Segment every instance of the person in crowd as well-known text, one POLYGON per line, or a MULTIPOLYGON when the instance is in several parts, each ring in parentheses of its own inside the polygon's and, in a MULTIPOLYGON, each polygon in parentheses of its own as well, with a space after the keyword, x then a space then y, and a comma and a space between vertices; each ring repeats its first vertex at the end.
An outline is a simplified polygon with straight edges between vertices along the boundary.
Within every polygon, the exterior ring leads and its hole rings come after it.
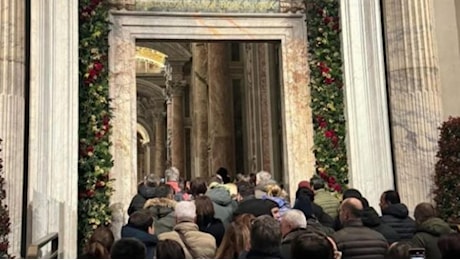
POLYGON ((154 219, 154 226, 156 235, 166 232, 172 231, 176 223, 175 222, 174 208, 175 208, 177 202, 173 198, 173 189, 167 184, 161 184, 156 190, 157 198, 147 200, 143 208, 146 209, 150 212, 154 219))
POLYGON ((393 190, 389 190, 384 192, 381 196, 379 205, 381 209, 382 215, 381 219, 383 223, 387 224, 393 228, 399 235, 402 240, 411 240, 415 232, 416 226, 415 221, 409 216, 409 212, 407 206, 401 203, 399 193, 393 190))
POLYGON ((270 200, 256 199, 249 199, 241 202, 238 206, 233 214, 233 218, 242 214, 250 214, 256 217, 263 215, 266 215, 278 217, 279 213, 278 211, 277 213, 278 206, 276 203, 270 200))
POLYGON ((279 214, 282 219, 283 214, 290 209, 290 205, 282 195, 282 189, 276 184, 269 184, 266 186, 267 194, 262 197, 264 199, 268 199, 273 201, 278 204, 277 205, 279 209, 279 214))
POLYGON ((391 244, 385 256, 386 259, 408 259, 410 258, 409 251, 411 247, 411 245, 406 241, 400 241, 391 244))
POLYGON ((179 243, 173 240, 167 239, 159 241, 156 250, 156 259, 185 259, 185 253, 183 249, 179 243))
POLYGON ((147 200, 155 197, 155 190, 157 186, 158 186, 160 182, 160 178, 159 177, 154 175, 155 174, 151 174, 147 176, 146 176, 143 182, 139 184, 137 193, 132 199, 128 208, 128 215, 130 215, 136 211, 143 209, 143 207, 146 201, 147 200))
POLYGON ((237 187, 238 193, 240 197, 239 203, 246 200, 255 199, 255 190, 253 184, 252 186, 249 182, 243 181, 241 181, 237 183, 237 187))
POLYGON ((361 200, 363 205, 363 210, 361 218, 363 225, 372 229, 382 234, 388 242, 390 244, 391 244, 400 240, 400 236, 392 227, 385 223, 383 223, 374 208, 369 206, 367 199, 363 197, 361 200))
POLYGON ((437 244, 439 249, 441 253, 441 257, 444 259, 456 259, 460 258, 460 233, 449 233, 449 234, 441 236, 438 241, 437 244))
POLYGON ((311 199, 310 193, 306 192, 306 188, 300 188, 296 194, 296 200, 293 208, 301 211, 304 215, 307 221, 307 226, 309 230, 314 231, 318 231, 322 232, 327 235, 331 235, 334 231, 333 229, 320 223, 314 213, 313 206, 311 199))
POLYGON ((250 244, 251 244, 249 252, 241 258, 252 259, 271 259, 276 258, 281 259, 281 254, 280 250, 282 234, 281 234, 280 223, 272 217, 265 215, 263 215, 256 218, 253 222, 251 227, 250 236, 250 244))
POLYGON ((297 236, 302 232, 306 230, 307 225, 307 221, 304 214, 299 210, 295 209, 291 209, 286 212, 281 220, 280 227, 282 235, 281 250, 281 256, 288 259, 292 258, 291 253, 291 245, 293 240, 297 236))
POLYGON ((250 247, 250 234, 251 224, 255 217, 250 214, 241 214, 235 218, 233 222, 232 221, 226 230, 222 242, 218 248, 216 254, 216 259, 236 259, 245 252, 249 251, 250 247))
POLYGON ((196 212, 197 218, 196 222, 198 226, 200 231, 210 234, 215 238, 216 242, 216 246, 219 247, 223 238, 225 232, 225 228, 221 220, 214 217, 215 215, 213 204, 210 198, 204 195, 202 195, 195 198, 196 212))
POLYGON ((220 219, 225 227, 231 222, 232 215, 235 210, 237 206, 237 202, 232 199, 229 191, 224 186, 220 184, 210 185, 205 195, 211 199, 213 203, 215 214, 215 218, 220 219))
POLYGON ((139 239, 133 238, 121 238, 120 240, 116 241, 113 245, 111 249, 110 258, 113 259, 146 259, 146 249, 144 243, 142 243, 139 239))
POLYGON ((339 213, 340 221, 344 227, 340 230, 331 235, 336 243, 338 248, 342 253, 344 258, 384 258, 386 252, 388 248, 388 243, 382 234, 367 227, 363 226, 361 218, 363 207, 361 200, 354 198, 346 198, 339 207, 339 213))
POLYGON ((249 181, 251 185, 255 187, 257 184, 257 178, 256 173, 250 173, 249 176, 249 181))
POLYGON ((310 232, 303 230, 300 234, 293 239, 291 249, 291 253, 290 258, 297 259, 334 259, 334 249, 332 244, 329 239, 325 236, 314 232, 310 232))
POLYGON ((432 204, 423 202, 419 204, 415 207, 414 214, 416 225, 416 231, 411 241, 412 246, 418 248, 425 248, 425 255, 427 259, 438 259, 442 257, 440 250, 438 247, 438 239, 443 235, 453 232, 448 223, 441 219, 437 217, 437 213, 436 210, 432 204))
POLYGON ((233 200, 234 200, 237 204, 240 199, 239 197, 238 188, 236 184, 234 183, 228 183, 224 184, 224 186, 229 192, 232 199, 233 200))
POLYGON ((110 258, 110 251, 112 246, 114 242, 114 236, 112 232, 109 227, 99 226, 94 232, 90 238, 87 245, 81 258, 88 259, 105 259, 110 258))
POLYGON ((185 200, 184 199, 184 195, 182 189, 181 189, 179 184, 180 178, 180 174, 179 170, 175 167, 171 167, 165 170, 165 183, 171 186, 174 192, 174 200, 179 201, 185 200))
POLYGON ((325 189, 325 182, 321 178, 315 177, 311 179, 311 186, 313 187, 314 193, 314 200, 313 202, 320 206, 324 211, 327 214, 333 218, 337 217, 338 215, 338 209, 340 204, 340 200, 330 192, 329 191, 325 189))
POLYGON ((158 237, 154 234, 153 219, 151 215, 148 210, 141 210, 135 212, 129 217, 127 225, 123 226, 121 233, 121 238, 135 238, 142 242, 145 246, 146 252, 146 257, 150 259, 154 257, 155 248, 158 241, 158 237))
POLYGON ((269 184, 277 184, 275 180, 272 179, 272 175, 268 172, 264 171, 261 171, 256 174, 255 198, 262 199, 264 195, 268 195, 266 193, 266 186, 269 184))
POLYGON ((202 177, 197 177, 191 181, 190 188, 190 193, 193 199, 200 195, 204 195, 208 189, 206 179, 202 177))
POLYGON ((334 219, 326 213, 324 212, 323 208, 314 202, 314 192, 310 185, 311 184, 307 181, 302 181, 298 183, 298 188, 296 192, 296 200, 300 196, 307 196, 311 202, 312 206, 313 213, 317 220, 324 226, 333 228, 334 219))
POLYGON ((214 237, 207 233, 199 231, 199 229, 196 223, 196 207, 194 201, 181 201, 177 203, 175 210, 176 220, 176 224, 173 231, 160 234, 158 239, 163 240, 170 239, 179 243, 183 249, 187 259, 198 258, 214 258, 216 250, 216 242, 214 237))
POLYGON ((232 180, 232 179, 227 169, 223 167, 221 167, 217 170, 216 174, 220 176, 221 176, 223 183, 224 184, 230 183, 232 180))
MULTIPOLYGON (((342 196, 342 201, 348 198, 356 198, 360 200, 361 200, 363 196, 362 195, 360 191, 356 189, 349 189, 345 190, 342 196)), ((333 225, 332 228, 336 231, 337 231, 344 227, 340 221, 340 219, 338 215, 333 221, 333 225)))
POLYGON ((238 173, 236 176, 236 182, 240 182, 242 181, 246 182, 250 182, 250 176, 248 174, 238 173))

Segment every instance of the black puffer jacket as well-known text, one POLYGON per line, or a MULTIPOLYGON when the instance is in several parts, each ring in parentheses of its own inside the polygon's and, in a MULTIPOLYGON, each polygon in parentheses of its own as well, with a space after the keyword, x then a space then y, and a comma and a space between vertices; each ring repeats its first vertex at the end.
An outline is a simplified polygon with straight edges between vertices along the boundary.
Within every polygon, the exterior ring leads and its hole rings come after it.
POLYGON ((128 211, 128 215, 130 215, 136 211, 143 209, 146 200, 151 199, 155 197, 155 187, 150 187, 143 184, 142 184, 138 186, 138 192, 133 198, 129 206, 128 211))
POLYGON ((388 243, 381 233, 364 226, 361 220, 357 219, 344 223, 344 227, 340 230, 334 233, 332 237, 337 244, 338 250, 342 252, 342 258, 356 258, 379 259, 383 259, 388 248, 388 243))
POLYGON ((391 204, 387 207, 382 210, 382 218, 381 216, 382 223, 388 224, 390 226, 397 232, 402 240, 408 240, 412 239, 416 229, 416 225, 414 220, 408 216, 409 212, 406 205, 399 203, 397 204, 391 204))
POLYGON ((400 237, 398 233, 390 226, 384 223, 381 223, 381 219, 379 218, 378 214, 373 207, 369 207, 364 209, 362 214, 361 219, 364 225, 365 226, 370 228, 382 234, 388 242, 390 244, 391 244, 400 240, 400 237))

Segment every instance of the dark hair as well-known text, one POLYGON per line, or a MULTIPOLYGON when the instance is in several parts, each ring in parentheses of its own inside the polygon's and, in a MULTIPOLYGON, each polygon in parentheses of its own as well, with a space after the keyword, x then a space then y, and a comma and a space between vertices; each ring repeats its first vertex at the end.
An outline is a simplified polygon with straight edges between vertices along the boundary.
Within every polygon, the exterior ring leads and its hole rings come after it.
POLYGON ((436 217, 437 215, 436 209, 435 209, 433 205, 429 203, 423 202, 424 203, 420 203, 415 207, 414 214, 415 221, 420 224, 433 217, 436 217))
POLYGON ((267 215, 263 215, 256 218, 253 222, 250 233, 251 247, 252 250, 271 253, 278 251, 281 244, 281 240, 282 236, 280 228, 280 223, 272 217, 267 215))
POLYGON ((184 250, 181 245, 177 242, 173 240, 169 239, 165 239, 167 240, 160 240, 157 245, 156 248, 156 258, 159 259, 185 259, 185 254, 184 250))
POLYGON ((203 195, 195 198, 196 214, 197 219, 196 222, 199 227, 206 227, 213 220, 215 212, 214 209, 212 201, 208 196, 203 195))
POLYGON ((219 184, 223 184, 223 180, 216 175, 214 175, 210 177, 208 181, 209 185, 210 184, 213 182, 215 182, 219 184))
POLYGON ((143 209, 132 213, 129 217, 128 222, 128 226, 147 232, 148 232, 149 227, 152 227, 153 223, 153 218, 149 210, 147 209, 143 209))
POLYGON ((168 184, 162 183, 164 184, 161 184, 157 187, 155 189, 155 197, 160 198, 166 198, 171 195, 173 194, 173 190, 171 186, 168 184))
POLYGON ((325 184, 324 180, 320 178, 316 177, 312 177, 314 178, 311 178, 310 183, 314 190, 316 190, 324 188, 325 184))
POLYGON ((437 244, 440 251, 443 259, 455 259, 459 258, 460 254, 460 233, 449 233, 451 234, 446 234, 441 236, 438 241, 437 244))
POLYGON ((146 248, 144 244, 139 240, 135 238, 121 238, 121 239, 115 242, 111 249, 111 253, 110 255, 112 259, 145 259, 146 257, 146 248))
POLYGON ((410 259, 409 250, 411 247, 410 243, 405 241, 399 241, 401 242, 396 242, 394 243, 389 247, 385 256, 386 259, 410 259))
POLYGON ((369 204, 368 200, 364 197, 363 197, 360 199, 362 203, 363 209, 365 209, 369 208, 369 204))
POLYGON ((343 193, 343 197, 342 199, 344 200, 348 198, 354 198, 361 199, 363 197, 360 191, 356 189, 348 189, 343 193))
POLYGON ((194 179, 193 179, 190 184, 190 193, 195 197, 201 194, 205 194, 207 190, 207 186, 206 179, 202 177, 198 177, 194 179))
POLYGON ((103 226, 99 226, 94 232, 90 238, 86 247, 84 257, 94 259, 106 259, 110 257, 110 250, 114 242, 114 236, 110 228, 103 226))
POLYGON ((397 191, 392 190, 388 190, 383 193, 384 195, 384 200, 390 204, 396 204, 401 203, 400 201, 400 197, 397 191))
POLYGON ((145 179, 145 185, 149 187, 156 187, 160 184, 161 180, 161 178, 160 177, 153 174, 148 174, 150 175, 145 176, 144 181, 145 179))
POLYGON ((296 199, 300 198, 301 197, 308 197, 310 201, 314 201, 314 192, 310 189, 306 187, 301 187, 297 189, 296 194, 296 199))
POLYGON ((223 183, 225 184, 231 182, 231 176, 230 178, 229 173, 227 169, 223 167, 221 167, 217 170, 216 174, 220 175, 222 178, 223 183))
POLYGON ((324 236, 317 233, 305 231, 301 231, 293 240, 291 246, 291 258, 296 259, 334 259, 334 249, 330 241, 324 236))
POLYGON ((312 201, 311 201, 309 196, 305 195, 303 196, 298 196, 298 197, 295 201, 293 209, 296 209, 302 211, 307 219, 312 218, 314 218, 314 214, 312 206, 312 201))
POLYGON ((249 176, 250 179, 249 180, 250 184, 253 186, 257 185, 256 184, 257 177, 255 173, 250 173, 249 176))
POLYGON ((249 182, 243 181, 241 181, 237 183, 237 189, 239 194, 244 198, 255 194, 255 189, 253 185, 252 186, 249 182))

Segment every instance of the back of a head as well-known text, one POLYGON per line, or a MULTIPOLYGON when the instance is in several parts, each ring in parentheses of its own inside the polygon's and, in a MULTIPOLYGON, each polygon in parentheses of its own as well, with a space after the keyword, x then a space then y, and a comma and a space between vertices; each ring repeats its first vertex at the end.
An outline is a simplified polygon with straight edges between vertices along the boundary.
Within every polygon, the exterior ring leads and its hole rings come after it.
POLYGON ((197 218, 198 218, 203 221, 207 220, 211 220, 214 217, 215 213, 212 201, 209 197, 205 195, 202 195, 195 198, 195 202, 196 212, 197 218))
POLYGON ((296 259, 334 259, 334 250, 333 246, 327 238, 327 237, 319 234, 319 233, 305 231, 302 232, 294 238, 291 244, 291 258, 296 259))
POLYGON ((343 209, 341 210, 347 211, 349 215, 352 219, 357 219, 361 218, 363 209, 363 207, 361 199, 355 198, 346 198, 342 203, 340 207, 343 209))
POLYGON ((121 238, 121 239, 115 242, 111 249, 111 253, 110 255, 112 259, 145 259, 146 257, 146 248, 144 244, 139 240, 135 238, 121 238))
POLYGON ((128 226, 147 232, 148 232, 150 226, 151 228, 153 224, 153 218, 149 211, 150 210, 144 209, 132 213, 129 217, 128 222, 128 226))
POLYGON ((241 181, 237 183, 237 185, 238 193, 244 198, 254 195, 255 191, 254 188, 255 187, 248 182, 242 181, 241 181))
POLYGON ((170 239, 165 239, 167 240, 160 240, 157 245, 156 248, 156 259, 185 259, 185 253, 182 247, 179 243, 175 241, 170 239))
POLYGON ((312 177, 314 178, 311 178, 310 182, 311 188, 312 186, 314 190, 316 190, 321 189, 325 187, 325 183, 323 179, 316 177, 312 177))
POLYGON ((101 226, 96 229, 91 237, 88 242, 85 252, 86 258, 91 258, 104 259, 110 257, 110 250, 114 242, 114 236, 111 230, 107 227, 101 226))
POLYGON ((172 198, 173 194, 173 188, 168 184, 160 184, 155 190, 155 197, 160 198, 172 198))
POLYGON ((347 189, 343 194, 342 199, 343 197, 343 201, 344 200, 348 198, 354 198, 361 199, 363 197, 360 191, 356 189, 347 189))
POLYGON ((253 223, 251 229, 251 250, 262 252, 266 252, 271 253, 279 251, 282 236, 280 227, 280 223, 272 217, 267 215, 263 215, 256 218, 253 223))
POLYGON ((306 194, 301 194, 299 193, 295 201, 293 208, 301 211, 307 219, 310 218, 312 218, 314 215, 312 202, 309 195, 305 193, 306 194))
POLYGON ((279 197, 281 197, 281 194, 282 190, 279 185, 275 184, 269 184, 266 186, 267 194, 268 196, 279 197))
POLYGON ((314 200, 314 192, 310 188, 304 187, 299 187, 296 192, 296 199, 307 197, 312 203, 314 200))
POLYGON ((460 256, 460 233, 449 233, 451 234, 447 234, 440 237, 437 243, 439 249, 441 253, 443 259, 458 259, 460 256))
POLYGON ((193 179, 190 184, 190 193, 195 197, 202 194, 205 194, 207 190, 207 183, 205 178, 201 177, 196 177, 198 178, 193 179))
POLYGON ((387 259, 408 259, 410 258, 409 253, 411 246, 409 243, 409 242, 400 241, 392 244, 389 247, 385 257, 387 259))
POLYGON ((178 169, 175 167, 171 167, 165 170, 165 178, 167 182, 172 181, 179 181, 180 174, 178 169))
POLYGON ((415 208, 414 213, 414 217, 417 223, 422 223, 429 219, 437 216, 437 214, 436 210, 433 205, 429 203, 423 202, 424 203, 419 203, 415 208))
POLYGON ((150 187, 156 187, 160 184, 161 180, 161 178, 160 177, 155 175, 156 174, 150 174, 146 176, 145 177, 145 185, 146 185, 150 187))
POLYGON ((282 221, 283 221, 289 224, 293 229, 300 228, 306 228, 307 226, 307 221, 305 216, 303 212, 299 210, 295 209, 291 209, 291 210, 286 211, 283 216, 282 221))
POLYGON ((175 212, 177 223, 182 222, 195 222, 196 216, 196 207, 193 201, 181 201, 177 203, 175 208, 175 212))
POLYGON ((217 174, 222 177, 222 180, 224 184, 231 182, 231 177, 230 179, 229 173, 227 169, 223 167, 221 167, 217 170, 216 174, 217 174))
POLYGON ((256 184, 259 185, 265 185, 270 179, 271 181, 271 174, 269 172, 263 171, 261 171, 256 174, 256 184))
POLYGON ((383 193, 385 201, 389 203, 390 204, 397 204, 401 203, 400 198, 400 197, 397 191, 392 190, 388 190, 383 193))

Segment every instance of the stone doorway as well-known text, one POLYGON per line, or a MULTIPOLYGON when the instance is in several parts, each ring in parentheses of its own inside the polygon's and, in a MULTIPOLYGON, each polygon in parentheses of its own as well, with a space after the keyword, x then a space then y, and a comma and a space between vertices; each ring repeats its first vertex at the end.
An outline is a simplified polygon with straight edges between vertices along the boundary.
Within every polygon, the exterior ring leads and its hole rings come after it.
POLYGON ((309 178, 314 173, 313 133, 308 84, 307 46, 305 16, 301 14, 226 14, 166 13, 127 11, 113 11, 111 15, 112 29, 109 39, 110 47, 109 58, 110 74, 110 93, 114 110, 112 142, 113 142, 112 152, 114 161, 112 176, 116 179, 114 183, 115 193, 112 198, 112 202, 122 206, 125 213, 131 198, 136 191, 137 183, 137 139, 137 102, 136 60, 136 43, 143 40, 200 42, 205 41, 260 41, 265 42, 274 41, 279 43, 280 55, 280 108, 280 125, 281 133, 279 153, 283 163, 280 172, 292 198, 299 181, 309 178))

